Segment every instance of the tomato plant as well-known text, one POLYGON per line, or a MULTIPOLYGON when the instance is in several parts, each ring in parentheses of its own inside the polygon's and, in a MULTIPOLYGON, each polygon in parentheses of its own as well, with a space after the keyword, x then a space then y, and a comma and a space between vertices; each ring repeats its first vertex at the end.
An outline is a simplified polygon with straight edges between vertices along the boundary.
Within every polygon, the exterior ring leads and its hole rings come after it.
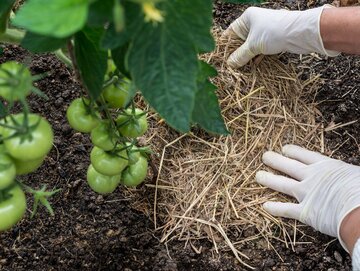
MULTIPOLYGON (((18 44, 35 53, 52 52, 73 71, 84 90, 83 98, 74 99, 69 106, 66 113, 70 126, 79 132, 90 133, 92 142, 95 146, 90 155, 92 165, 88 168, 88 180, 93 189, 101 193, 107 193, 116 189, 104 179, 117 179, 121 173, 124 185, 135 186, 144 180, 147 170, 147 159, 141 155, 136 146, 136 138, 143 135, 148 127, 145 113, 139 109, 135 108, 132 99, 138 90, 150 105, 171 127, 181 132, 188 132, 193 125, 198 125, 211 133, 228 134, 221 113, 214 86, 208 79, 216 75, 216 71, 208 64, 198 59, 198 54, 213 51, 214 41, 210 32, 212 24, 212 0, 93 0, 89 1, 67 0, 37 0, 25 1, 18 10, 12 9, 17 0, 0 1, 0 42, 18 44), (10 25, 9 20, 11 12, 15 14, 10 25), (132 140, 131 145, 127 144, 128 139, 132 140), (112 175, 118 177, 103 177, 112 175)), ((53 143, 53 133, 48 121, 31 113, 25 98, 32 92, 43 97, 45 96, 33 86, 33 81, 41 76, 32 76, 29 70, 23 64, 9 62, 0 65, 0 96, 8 102, 8 108, 0 101, 0 135, 7 154, 0 157, 0 195, 4 194, 5 186, 10 185, 15 165, 16 175, 27 174, 35 170, 42 164, 53 143), (15 102, 19 104, 21 113, 14 115, 9 113, 15 102), (6 175, 8 170, 12 174, 6 175)), ((14 182, 19 182, 26 191, 34 194, 34 214, 39 203, 43 204, 53 215, 53 211, 47 199, 57 191, 34 190, 15 178, 14 182)), ((10 198, 0 197, 0 205, 6 205, 10 198)), ((17 218, 21 216, 15 211, 10 211, 17 218)), ((227 0, 231 2, 243 2, 240 0, 227 0)), ((15 192, 20 195, 19 188, 15 192)))
POLYGON ((127 186, 131 187, 136 186, 143 182, 147 174, 148 164, 147 159, 142 156, 139 156, 138 161, 132 165, 128 166, 128 168, 124 170, 122 174, 121 183, 127 186))
POLYGON ((91 131, 91 140, 94 145, 102 149, 102 150, 109 151, 113 149, 116 145, 116 134, 114 134, 114 130, 112 130, 109 121, 102 121, 100 124, 91 131))
POLYGON ((119 83, 112 84, 106 87, 103 91, 103 95, 105 100, 111 108, 123 108, 129 101, 129 90, 131 82, 129 81, 130 80, 125 78, 119 83))
POLYGON ((0 96, 9 101, 24 100, 28 94, 29 95, 32 88, 32 77, 29 70, 25 66, 14 61, 10 61, 0 65, 0 85, 2 86, 0 89, 0 96))
POLYGON ((25 114, 21 113, 10 117, 8 123, 11 125, 24 124, 24 126, 17 129, 7 128, 3 128, 2 132, 4 137, 4 146, 9 154, 16 159, 25 161, 43 158, 49 152, 52 147, 53 141, 53 132, 51 127, 47 120, 36 114, 29 114, 25 118, 25 114))
POLYGON ((93 191, 94 191, 100 194, 105 194, 112 193, 116 188, 119 185, 120 181, 121 175, 116 175, 112 176, 104 175, 95 170, 95 168, 91 165, 90 165, 87 172, 87 182, 93 191))
POLYGON ((19 221, 23 216, 25 212, 26 208, 26 200, 25 195, 23 191, 19 185, 15 185, 9 189, 1 191, 0 212, 0 231, 3 231, 9 229, 19 221))
POLYGON ((33 172, 41 166, 45 158, 45 157, 46 156, 31 160, 25 160, 13 159, 14 164, 16 169, 16 174, 18 175, 22 175, 27 174, 33 172))
POLYGON ((7 154, 5 152, 4 148, 0 148, 0 190, 7 188, 7 187, 13 183, 16 175, 16 170, 14 162, 12 158, 7 154))
POLYGON ((126 109, 124 113, 119 115, 117 119, 116 118, 116 123, 118 127, 119 132, 124 136, 126 137, 135 138, 141 136, 146 132, 148 128, 148 124, 146 119, 146 115, 141 109, 135 108, 136 109, 128 108, 130 109, 126 109))
POLYGON ((71 127, 76 130, 80 132, 89 133, 99 124, 99 120, 98 116, 95 115, 95 113, 90 111, 91 110, 89 106, 91 102, 87 99, 83 98, 78 98, 74 100, 73 100, 69 106, 66 113, 67 119, 71 127))
POLYGON ((119 146, 119 150, 115 150, 114 152, 107 152, 95 146, 92 150, 90 155, 91 163, 96 170, 100 173, 108 176, 119 175, 128 164, 128 158, 126 150, 119 146))

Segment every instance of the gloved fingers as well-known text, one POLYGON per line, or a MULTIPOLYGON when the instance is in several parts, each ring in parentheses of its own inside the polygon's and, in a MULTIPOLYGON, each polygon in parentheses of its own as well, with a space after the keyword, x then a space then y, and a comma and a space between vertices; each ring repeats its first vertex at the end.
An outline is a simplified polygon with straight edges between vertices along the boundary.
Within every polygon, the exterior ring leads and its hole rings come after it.
POLYGON ((301 184, 297 181, 296 180, 279 175, 276 175, 269 172, 263 171, 258 171, 256 174, 256 181, 260 184, 264 186, 268 187, 274 190, 294 197, 299 201, 301 201, 304 197, 305 196, 303 192, 300 188, 301 184))
POLYGON ((239 39, 239 38, 236 33, 232 30, 231 26, 230 26, 222 33, 221 38, 222 39, 224 39, 229 41, 239 39))
POLYGON ((250 49, 248 42, 245 42, 245 43, 232 53, 228 59, 227 62, 228 65, 233 68, 237 68, 243 66, 248 63, 251 59, 257 55, 257 54, 250 49))
POLYGON ((287 218, 299 220, 302 208, 300 204, 290 203, 275 202, 267 201, 269 202, 265 202, 263 206, 265 210, 269 213, 274 216, 286 217, 287 218))
POLYGON ((248 21, 248 17, 247 12, 246 10, 242 15, 233 22, 232 22, 228 28, 233 30, 239 38, 245 41, 249 33, 249 29, 247 21, 248 21))
POLYGON ((311 151, 296 145, 289 144, 284 146, 283 145, 282 152, 283 154, 288 157, 296 160, 308 165, 311 164, 322 161, 332 159, 317 152, 311 151))
POLYGON ((291 159, 272 151, 268 151, 263 154, 262 159, 263 163, 271 167, 272 168, 284 173, 297 180, 303 180, 305 176, 305 171, 306 165, 298 161, 291 159))

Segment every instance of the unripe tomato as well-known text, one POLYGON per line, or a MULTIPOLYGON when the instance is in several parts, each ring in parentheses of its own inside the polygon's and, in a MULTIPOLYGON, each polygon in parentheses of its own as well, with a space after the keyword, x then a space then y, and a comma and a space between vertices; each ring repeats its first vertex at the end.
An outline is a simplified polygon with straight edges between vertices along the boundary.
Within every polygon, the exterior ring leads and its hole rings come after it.
POLYGON ((116 84, 112 84, 106 87, 103 91, 103 96, 105 100, 110 108, 123 108, 128 102, 130 84, 130 80, 128 79, 123 79, 120 83, 116 84))
POLYGON ((26 208, 26 199, 24 193, 19 185, 16 185, 9 190, 6 190, 8 195, 12 197, 7 198, 0 202, 0 231, 4 231, 9 229, 19 221, 23 216, 25 212, 26 208))
POLYGON ((96 171, 92 165, 90 165, 87 172, 87 181, 92 190, 100 194, 105 194, 112 193, 116 188, 119 185, 120 181, 121 175, 110 176, 104 175, 96 171))
POLYGON ((108 121, 102 121, 100 124, 91 131, 91 140, 94 145, 106 151, 110 151, 114 148, 116 143, 116 139, 111 136, 112 131, 109 129, 111 129, 110 125, 108 121))
POLYGON ((132 111, 132 110, 133 109, 129 108, 125 110, 125 114, 122 114, 117 117, 116 121, 118 129, 121 134, 126 137, 135 138, 141 136, 147 131, 148 127, 147 119, 146 118, 146 114, 142 115, 141 114, 145 113, 140 109, 136 108, 135 110, 135 114, 133 116, 132 111))
POLYGON ((31 74, 28 68, 21 64, 14 61, 10 61, 4 63, 0 65, 0 96, 7 100, 7 101, 11 101, 24 100, 31 90, 32 86, 32 82, 33 82, 31 74))
POLYGON ((134 145, 130 147, 131 144, 130 143, 126 143, 127 146, 129 146, 129 148, 127 148, 128 158, 128 164, 131 165, 135 164, 138 160, 141 155, 140 152, 136 151, 137 150, 137 146, 134 145))
POLYGON ((32 160, 24 161, 16 159, 13 159, 16 169, 16 174, 18 175, 22 175, 27 174, 33 172, 39 168, 42 164, 45 158, 46 157, 42 157, 37 159, 32 160))
POLYGON ((89 113, 84 103, 89 104, 90 104, 90 100, 83 98, 78 98, 74 100, 73 100, 69 106, 66 113, 67 119, 70 125, 74 130, 85 133, 90 133, 92 129, 94 129, 99 123, 99 117, 89 113))
POLYGON ((128 158, 126 150, 117 151, 116 153, 105 152, 105 151, 95 146, 94 146, 91 152, 90 157, 91 163, 95 169, 95 170, 104 175, 112 176, 115 175, 119 175, 128 164, 128 158))
POLYGON ((0 151, 0 190, 2 190, 6 188, 13 183, 16 176, 16 171, 13 159, 6 153, 5 152, 5 148, 1 144, 0 151))
MULTIPOLYGON (((48 154, 52 147, 53 141, 53 132, 51 127, 47 120, 43 118, 36 114, 28 114, 28 122, 30 127, 28 132, 14 136, 13 135, 17 132, 13 129, 7 128, 3 128, 3 136, 8 139, 4 139, 4 145, 7 151, 13 158, 24 161, 40 159, 48 154)), ((14 120, 18 123, 23 123, 24 118, 24 114, 22 113, 13 116, 14 120)), ((11 119, 9 119, 9 124, 14 126, 15 125, 11 119)))
POLYGON ((123 171, 121 179, 121 183, 126 186, 133 187, 138 185, 143 182, 147 175, 148 163, 146 158, 140 155, 140 156, 138 160, 135 164, 129 166, 123 171))

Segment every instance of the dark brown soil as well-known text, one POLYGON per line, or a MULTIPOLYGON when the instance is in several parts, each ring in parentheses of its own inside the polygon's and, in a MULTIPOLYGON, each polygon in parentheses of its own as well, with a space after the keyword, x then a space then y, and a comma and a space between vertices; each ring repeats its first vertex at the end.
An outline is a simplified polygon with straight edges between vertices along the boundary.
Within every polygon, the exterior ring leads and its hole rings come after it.
MULTIPOLYGON (((184 244, 176 241, 169 243, 167 247, 159 242, 160 233, 153 231, 153 225, 150 218, 133 208, 121 189, 108 196, 98 196, 90 190, 85 181, 86 170, 89 163, 89 151, 91 147, 88 136, 74 132, 66 122, 65 111, 68 104, 72 99, 81 95, 81 89, 69 70, 51 55, 32 56, 17 46, 7 46, 0 58, 0 63, 13 59, 30 64, 33 74, 48 73, 46 77, 38 82, 37 86, 51 98, 47 102, 33 95, 30 99, 30 104, 33 111, 46 117, 51 123, 55 132, 55 146, 41 168, 35 173, 23 178, 26 184, 39 188, 42 184, 63 189, 52 200, 56 216, 51 218, 43 208, 33 220, 29 219, 29 211, 24 220, 11 230, 0 234, 0 270, 8 271, 27 270, 211 270, 246 270, 236 260, 230 252, 219 256, 214 251, 210 242, 202 241, 203 253, 198 255, 189 247, 184 248, 184 244)), ((257 241, 243 246, 241 251, 250 256, 248 263, 261 270, 351 270, 350 258, 338 242, 307 227, 306 231, 311 237, 298 237, 300 242, 311 241, 311 244, 296 245, 294 251, 279 242, 272 243, 280 257, 266 243, 257 241)), ((358 57, 342 56, 333 59, 313 61, 303 76, 307 76, 311 73, 323 73, 323 84, 316 98, 322 113, 325 127, 332 122, 343 123, 359 119, 359 111, 360 61, 358 57)), ((334 152, 334 156, 359 165, 359 122, 325 134, 327 142, 334 152)), ((239 15, 242 9, 229 4, 217 4, 214 11, 216 23, 224 28, 239 15)), ((254 229, 245 229, 242 233, 232 233, 240 238, 254 234, 254 229)), ((145 195, 153 192, 144 187, 142 193, 145 195)), ((280 5, 295 5, 295 2, 280 5)), ((29 210, 32 204, 29 197, 29 210)))

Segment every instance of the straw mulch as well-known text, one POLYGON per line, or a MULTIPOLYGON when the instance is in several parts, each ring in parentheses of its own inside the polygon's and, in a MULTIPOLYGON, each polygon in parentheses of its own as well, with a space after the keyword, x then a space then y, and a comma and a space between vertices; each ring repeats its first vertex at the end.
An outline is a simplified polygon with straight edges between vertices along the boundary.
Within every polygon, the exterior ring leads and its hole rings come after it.
MULTIPOLYGON (((220 37, 221 32, 217 30, 213 32, 217 42, 217 49, 212 53, 201 57, 218 69, 218 76, 212 80, 217 87, 224 119, 232 136, 215 137, 199 131, 184 135, 176 133, 165 125, 154 126, 147 141, 159 155, 158 175, 155 183, 146 186, 154 189, 153 216, 156 229, 163 231, 162 242, 174 239, 182 240, 197 252, 201 253, 201 247, 196 245, 196 240, 207 239, 211 241, 215 250, 220 253, 224 250, 231 250, 238 260, 249 267, 247 255, 239 249, 239 245, 263 237, 271 248, 271 239, 282 240, 289 248, 293 246, 300 229, 295 230, 291 236, 288 229, 296 227, 296 223, 291 220, 291 225, 266 213, 261 207, 264 202, 270 200, 287 200, 284 196, 258 185, 254 179, 256 171, 264 168, 260 158, 266 150, 280 150, 283 144, 292 143, 314 150, 323 151, 322 128, 315 120, 317 110, 311 100, 316 90, 318 76, 314 76, 305 82, 299 80, 294 68, 281 62, 278 57, 264 57, 242 69, 234 70, 226 66, 226 57, 240 45, 240 41, 232 42, 220 37), (258 230, 252 237, 237 237, 245 229, 254 227, 258 230)), ((155 114, 149 118, 157 118, 155 114)))

